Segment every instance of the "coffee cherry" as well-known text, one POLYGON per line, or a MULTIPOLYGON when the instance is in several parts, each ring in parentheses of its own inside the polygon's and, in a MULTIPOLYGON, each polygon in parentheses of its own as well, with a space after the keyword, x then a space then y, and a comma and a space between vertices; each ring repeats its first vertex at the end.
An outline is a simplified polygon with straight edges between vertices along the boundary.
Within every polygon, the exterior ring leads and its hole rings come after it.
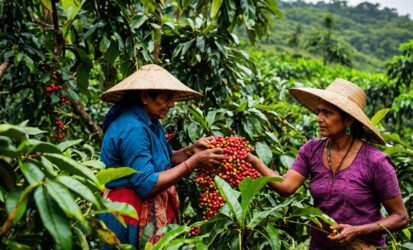
POLYGON ((223 149, 225 158, 220 166, 213 168, 200 168, 197 173, 195 179, 203 193, 200 196, 200 207, 204 209, 203 219, 207 220, 214 215, 218 213, 219 209, 225 204, 224 199, 218 192, 213 178, 217 175, 219 176, 230 184, 232 188, 238 190, 238 185, 244 178, 249 177, 253 179, 258 178, 260 175, 251 165, 244 160, 248 153, 252 151, 248 141, 243 137, 233 137, 235 136, 226 137, 218 136, 215 140, 209 143, 206 148, 214 148, 219 147, 223 149))

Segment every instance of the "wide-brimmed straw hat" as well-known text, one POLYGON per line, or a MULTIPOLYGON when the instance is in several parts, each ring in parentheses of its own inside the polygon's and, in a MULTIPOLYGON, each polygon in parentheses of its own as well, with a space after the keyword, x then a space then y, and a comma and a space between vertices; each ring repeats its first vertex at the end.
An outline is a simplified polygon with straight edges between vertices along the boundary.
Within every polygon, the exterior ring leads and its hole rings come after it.
POLYGON ((350 115, 355 119, 362 123, 365 131, 375 143, 385 144, 384 140, 378 130, 374 126, 366 115, 363 110, 366 104, 366 94, 361 88, 349 81, 337 78, 325 89, 309 88, 291 88, 289 91, 294 98, 312 112, 317 114, 317 106, 320 99, 321 99, 334 105, 345 112, 350 115))
POLYGON ((149 64, 144 66, 140 69, 117 84, 103 93, 100 97, 103 101, 114 103, 121 101, 123 96, 126 91, 137 90, 162 90, 175 92, 174 97, 174 101, 183 101, 197 98, 203 95, 193 90, 185 85, 165 69, 155 64, 149 64))

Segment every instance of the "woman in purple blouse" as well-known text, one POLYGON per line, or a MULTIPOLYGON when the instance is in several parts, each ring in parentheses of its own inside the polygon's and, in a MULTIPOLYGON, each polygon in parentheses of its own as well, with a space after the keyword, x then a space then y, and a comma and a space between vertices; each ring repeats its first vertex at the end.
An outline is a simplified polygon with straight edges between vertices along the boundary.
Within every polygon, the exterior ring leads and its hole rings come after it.
MULTIPOLYGON (((362 246, 366 249, 386 248, 385 229, 392 231, 406 227, 408 220, 407 212, 402 199, 393 163, 388 156, 366 142, 385 143, 379 132, 373 125, 363 111, 366 99, 364 91, 356 85, 346 80, 337 79, 325 89, 303 88, 294 88, 289 91, 301 104, 317 115, 317 120, 323 139, 312 139, 302 146, 291 168, 284 176, 284 182, 270 182, 271 187, 283 196, 288 196, 295 192, 304 182, 307 177, 310 181, 309 186, 310 192, 314 200, 314 206, 334 219, 338 224, 328 230, 339 232, 334 236, 329 236, 322 231, 315 228, 311 229, 311 237, 310 249, 356 249, 355 245, 362 246), (384 218, 380 212, 381 203, 386 208, 388 215, 384 218)), ((258 158, 250 154, 247 159, 263 176, 279 176, 258 158)))

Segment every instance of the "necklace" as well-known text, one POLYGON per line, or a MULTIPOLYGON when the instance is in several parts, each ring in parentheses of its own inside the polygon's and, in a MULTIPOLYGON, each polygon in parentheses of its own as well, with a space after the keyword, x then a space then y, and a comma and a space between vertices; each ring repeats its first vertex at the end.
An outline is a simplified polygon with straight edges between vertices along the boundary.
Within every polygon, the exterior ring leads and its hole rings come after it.
POLYGON ((331 140, 329 137, 327 144, 327 157, 329 168, 333 175, 332 179, 330 183, 329 193, 331 192, 333 184, 336 174, 340 169, 342 165, 343 162, 349 153, 354 143, 355 139, 354 136, 353 138, 349 147, 348 147, 346 152, 342 159, 340 161, 337 167, 336 171, 333 171, 331 157, 330 151, 331 147, 331 140))

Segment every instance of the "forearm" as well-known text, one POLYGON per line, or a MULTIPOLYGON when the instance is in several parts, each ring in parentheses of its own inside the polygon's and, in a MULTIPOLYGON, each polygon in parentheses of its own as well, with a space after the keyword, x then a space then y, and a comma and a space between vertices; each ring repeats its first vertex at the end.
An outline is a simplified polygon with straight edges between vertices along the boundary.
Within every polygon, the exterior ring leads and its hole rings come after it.
POLYGON ((406 227, 408 220, 407 216, 406 216, 402 214, 394 213, 380 220, 373 223, 357 226, 359 227, 358 229, 359 235, 364 235, 382 232, 385 232, 386 230, 393 231, 406 227))
POLYGON ((181 163, 190 157, 194 154, 194 149, 193 145, 189 145, 191 146, 188 146, 179 150, 173 152, 171 161, 173 165, 177 165, 181 163))
POLYGON ((182 163, 176 166, 166 170, 159 173, 159 176, 156 184, 152 190, 148 195, 149 196, 154 195, 169 188, 169 187, 173 185, 181 179, 187 174, 191 171, 190 167, 187 162, 182 162, 182 163))

